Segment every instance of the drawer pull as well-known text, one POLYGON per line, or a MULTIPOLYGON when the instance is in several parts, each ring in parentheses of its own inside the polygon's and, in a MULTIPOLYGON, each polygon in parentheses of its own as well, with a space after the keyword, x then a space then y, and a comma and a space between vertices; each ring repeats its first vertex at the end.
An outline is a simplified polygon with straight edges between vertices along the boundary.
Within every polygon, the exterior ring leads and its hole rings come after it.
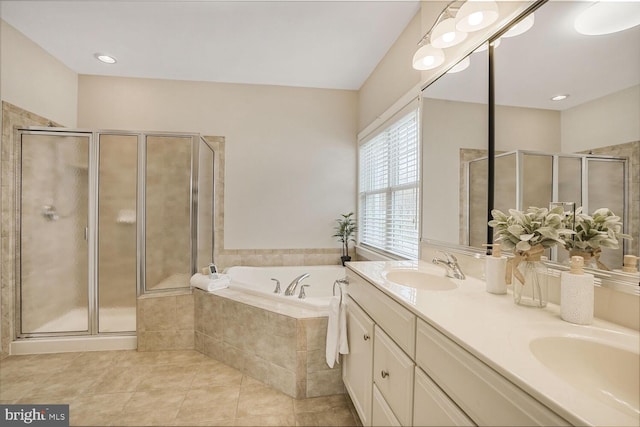
POLYGON ((365 333, 363 337, 364 340, 366 341, 370 339, 370 338, 369 334, 367 334, 365 333))
POLYGON ((382 378, 386 378, 389 377, 389 372, 384 370, 382 370, 381 373, 382 378))

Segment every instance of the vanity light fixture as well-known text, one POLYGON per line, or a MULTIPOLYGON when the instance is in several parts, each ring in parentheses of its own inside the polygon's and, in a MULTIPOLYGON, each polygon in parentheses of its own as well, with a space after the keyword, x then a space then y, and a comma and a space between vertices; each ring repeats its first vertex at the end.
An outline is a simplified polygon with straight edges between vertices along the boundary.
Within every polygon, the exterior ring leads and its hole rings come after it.
POLYGON ((439 66, 444 62, 445 58, 444 52, 440 49, 427 44, 419 48, 414 55, 413 60, 413 68, 417 70, 429 70, 435 68, 439 66))
POLYGON ((117 60, 113 57, 105 54, 97 53, 94 56, 95 58, 104 63, 109 64, 113 64, 117 62, 117 60))
POLYGON ((609 34, 625 30, 640 25, 640 2, 634 1, 599 1, 589 7, 580 13, 576 18, 574 22, 574 27, 578 33, 585 35, 600 35, 609 34))
POLYGON ((418 44, 419 48, 413 56, 412 65, 415 70, 428 70, 436 68, 445 62, 445 56, 444 49, 457 45, 466 39, 469 32, 477 31, 490 25, 499 18, 498 7, 495 1, 479 0, 453 0, 443 9, 430 29, 421 39, 418 44))
POLYGON ((470 64, 470 56, 468 56, 447 71, 447 74, 451 74, 460 72, 468 68, 470 64))
POLYGON ((568 98, 570 96, 567 94, 561 94, 559 95, 554 96, 551 98, 549 98, 553 101, 560 101, 568 98))
POLYGON ((445 19, 436 25, 433 30, 430 37, 432 46, 439 48, 446 48, 454 46, 464 41, 467 37, 467 33, 456 30, 455 21, 454 17, 450 17, 445 19))
POLYGON ((456 16, 456 28, 461 31, 468 32, 472 32, 480 30, 487 27, 496 21, 499 17, 498 6, 495 1, 475 0, 467 0, 461 7, 456 16))
POLYGON ((535 18, 533 12, 523 19, 509 29, 506 33, 501 36, 504 37, 512 37, 520 35, 524 33, 530 29, 534 24, 535 18))

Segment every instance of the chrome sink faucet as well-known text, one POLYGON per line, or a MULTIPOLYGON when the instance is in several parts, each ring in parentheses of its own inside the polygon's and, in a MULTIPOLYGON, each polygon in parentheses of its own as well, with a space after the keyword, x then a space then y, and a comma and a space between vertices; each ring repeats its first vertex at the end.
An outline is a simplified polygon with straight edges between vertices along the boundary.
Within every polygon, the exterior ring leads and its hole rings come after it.
POLYGON ((446 276, 462 280, 466 278, 464 274, 461 270, 456 257, 449 253, 442 251, 438 251, 445 256, 446 260, 437 257, 433 258, 432 263, 438 265, 442 265, 446 270, 446 276))
POLYGON ((297 287, 301 281, 308 277, 309 277, 309 273, 304 273, 293 280, 287 287, 284 293, 285 296, 289 296, 294 295, 297 287))

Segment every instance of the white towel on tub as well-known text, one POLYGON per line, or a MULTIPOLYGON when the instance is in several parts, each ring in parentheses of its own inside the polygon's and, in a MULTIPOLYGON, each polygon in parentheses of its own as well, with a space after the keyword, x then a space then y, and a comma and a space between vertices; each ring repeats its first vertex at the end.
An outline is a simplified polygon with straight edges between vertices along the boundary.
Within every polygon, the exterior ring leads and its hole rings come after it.
POLYGON ((329 367, 333 368, 335 362, 339 362, 339 354, 349 354, 346 323, 346 306, 344 302, 341 303, 339 296, 335 296, 330 300, 327 332, 326 347, 326 361, 329 367))
POLYGON ((190 283, 192 287, 196 287, 205 291, 209 292, 222 289, 228 288, 231 281, 230 277, 225 274, 218 274, 218 279, 212 279, 205 275, 199 273, 195 273, 191 278, 190 283))

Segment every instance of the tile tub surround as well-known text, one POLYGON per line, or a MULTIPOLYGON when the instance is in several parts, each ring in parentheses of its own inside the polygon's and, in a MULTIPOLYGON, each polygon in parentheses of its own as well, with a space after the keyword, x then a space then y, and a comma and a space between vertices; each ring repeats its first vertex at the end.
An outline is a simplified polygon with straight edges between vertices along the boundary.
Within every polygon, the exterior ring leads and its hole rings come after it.
POLYGON ((0 404, 49 404, 58 403, 70 405, 70 425, 123 426, 181 425, 188 426, 241 425, 262 426, 354 426, 358 423, 350 410, 348 398, 343 394, 300 400, 296 400, 229 366, 192 350, 151 352, 121 351, 66 353, 14 356, 0 360, 0 404))
POLYGON ((188 289, 187 291, 152 294, 147 294, 139 297, 137 304, 137 333, 138 351, 144 352, 149 351, 172 350, 194 350, 194 295, 188 289))
POLYGON ((217 295, 196 289, 194 293, 195 299, 195 349, 264 382, 288 395, 298 399, 344 393, 340 363, 331 370, 325 363, 325 349, 327 317, 318 317, 296 318, 283 315, 217 295))

